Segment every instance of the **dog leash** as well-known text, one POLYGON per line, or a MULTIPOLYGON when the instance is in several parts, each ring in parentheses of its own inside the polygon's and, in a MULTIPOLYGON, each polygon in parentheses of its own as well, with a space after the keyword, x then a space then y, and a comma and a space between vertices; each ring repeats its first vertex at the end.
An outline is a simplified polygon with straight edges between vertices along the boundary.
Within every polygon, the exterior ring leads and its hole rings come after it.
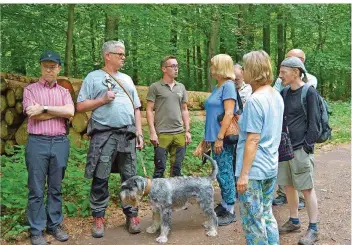
POLYGON ((149 178, 149 175, 148 177, 146 169, 142 154, 142 150, 138 151, 140 152, 140 158, 142 165, 142 166, 144 173, 145 177, 149 178))

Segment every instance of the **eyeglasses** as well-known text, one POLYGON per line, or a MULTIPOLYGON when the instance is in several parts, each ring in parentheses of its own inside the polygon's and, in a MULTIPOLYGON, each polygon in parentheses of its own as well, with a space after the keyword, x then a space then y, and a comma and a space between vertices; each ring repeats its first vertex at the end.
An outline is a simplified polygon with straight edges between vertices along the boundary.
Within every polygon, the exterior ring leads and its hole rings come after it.
POLYGON ((125 53, 119 53, 113 52, 109 52, 109 53, 118 55, 121 59, 121 57, 126 57, 125 53))
POLYGON ((178 65, 172 64, 174 65, 166 66, 164 67, 171 67, 173 69, 178 69, 180 67, 178 65))
POLYGON ((47 71, 53 71, 59 67, 57 66, 48 66, 42 65, 43 69, 47 71))

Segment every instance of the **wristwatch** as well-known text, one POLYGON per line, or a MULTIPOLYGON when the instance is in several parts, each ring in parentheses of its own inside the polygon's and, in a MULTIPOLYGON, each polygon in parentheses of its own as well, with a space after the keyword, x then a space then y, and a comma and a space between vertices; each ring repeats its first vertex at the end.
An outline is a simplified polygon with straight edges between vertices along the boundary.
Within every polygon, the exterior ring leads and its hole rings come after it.
POLYGON ((47 113, 48 109, 48 106, 44 105, 43 108, 43 110, 44 108, 43 113, 47 113))

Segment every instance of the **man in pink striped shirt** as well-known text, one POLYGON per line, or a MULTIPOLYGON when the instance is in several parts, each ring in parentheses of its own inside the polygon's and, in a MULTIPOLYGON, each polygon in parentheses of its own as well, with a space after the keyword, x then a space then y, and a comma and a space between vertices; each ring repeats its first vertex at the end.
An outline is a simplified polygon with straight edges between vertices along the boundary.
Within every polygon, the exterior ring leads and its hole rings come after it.
POLYGON ((61 185, 66 170, 69 153, 69 141, 67 135, 66 121, 74 116, 74 105, 70 94, 68 90, 58 85, 56 80, 61 68, 61 63, 60 56, 56 53, 47 50, 40 58, 41 78, 37 83, 31 84, 24 89, 23 102, 24 113, 28 116, 28 130, 29 135, 26 150, 26 164, 28 172, 28 187, 29 191, 28 198, 27 217, 30 225, 31 243, 35 245, 42 245, 46 243, 42 233, 44 229, 58 240, 62 242, 68 240, 69 236, 62 228, 61 224, 63 220, 62 208, 61 185), (48 188, 47 195, 47 206, 45 209, 44 200, 44 194, 46 179, 48 188))

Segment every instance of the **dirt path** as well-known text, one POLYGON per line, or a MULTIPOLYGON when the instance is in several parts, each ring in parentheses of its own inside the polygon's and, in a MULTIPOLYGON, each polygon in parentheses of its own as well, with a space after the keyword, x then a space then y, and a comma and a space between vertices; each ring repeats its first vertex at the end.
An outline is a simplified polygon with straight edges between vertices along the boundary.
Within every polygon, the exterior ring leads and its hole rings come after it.
MULTIPOLYGON (((328 244, 351 244, 351 145, 342 145, 338 146, 327 146, 319 150, 315 156, 316 162, 316 189, 318 197, 320 216, 320 240, 317 244, 323 245, 328 244)), ((142 245, 157 244, 155 241, 156 235, 147 234, 145 230, 151 222, 151 214, 149 206, 146 202, 141 209, 141 227, 143 232, 137 235, 130 235, 123 227, 124 222, 122 216, 121 211, 113 207, 109 208, 110 215, 107 219, 109 228, 105 231, 105 237, 100 239, 95 239, 90 236, 91 219, 66 218, 65 224, 71 235, 71 240, 65 243, 55 242, 52 237, 47 236, 47 240, 53 244, 80 244, 84 245, 93 244, 110 245, 114 244, 129 245, 135 244, 142 245)), ((172 223, 173 225, 168 244, 180 244, 184 245, 191 244, 219 245, 236 244, 245 244, 241 225, 239 221, 226 227, 219 227, 218 232, 218 236, 214 238, 207 237, 204 230, 201 225, 204 220, 202 213, 196 205, 192 205, 186 210, 174 212, 172 223)), ((305 232, 307 225, 307 215, 305 209, 300 211, 303 229, 301 233, 290 234, 281 236, 280 239, 282 245, 286 245, 297 244, 300 236, 305 232)), ((288 218, 288 207, 285 205, 280 207, 273 207, 275 217, 280 225, 288 218)), ((217 189, 215 199, 219 200, 219 192, 217 189)), ((235 211, 239 219, 238 204, 235 211)), ((29 244, 27 241, 20 244, 29 244)))

